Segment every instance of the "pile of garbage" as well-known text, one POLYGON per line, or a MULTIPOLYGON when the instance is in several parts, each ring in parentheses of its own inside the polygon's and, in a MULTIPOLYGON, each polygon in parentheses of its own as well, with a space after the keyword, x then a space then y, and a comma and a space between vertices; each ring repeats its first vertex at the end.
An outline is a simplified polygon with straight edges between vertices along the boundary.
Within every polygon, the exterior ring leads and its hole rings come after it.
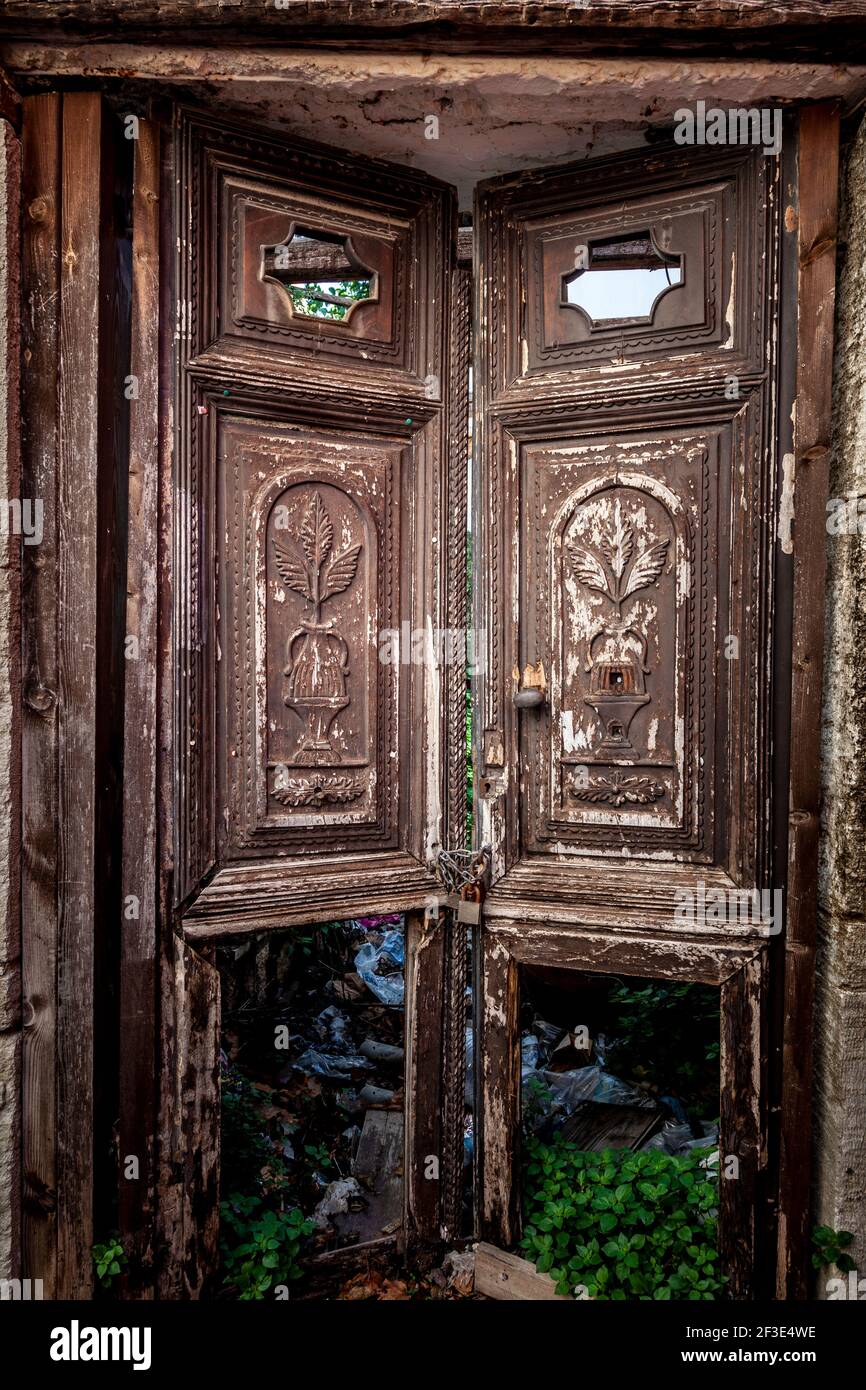
POLYGON ((536 1016, 521 1035, 521 1090, 524 1129, 547 1140, 560 1131, 581 1149, 626 1148, 681 1154, 696 1148, 712 1148, 705 1165, 718 1164, 718 1123, 689 1112, 678 1095, 660 1094, 651 1082, 627 1082, 605 1069, 606 1041, 604 1033, 590 1039, 585 1028, 565 1029, 536 1016))
MULTIPOLYGON (((332 923, 318 929, 302 952, 287 934, 288 968, 267 966, 274 979, 252 1001, 247 994, 228 1017, 224 1034, 225 1060, 233 1078, 240 1077, 259 1109, 262 1127, 274 1154, 253 1178, 267 1193, 296 1204, 316 1221, 316 1247, 323 1249, 371 1240, 398 1230, 402 1210, 405 928, 401 915, 391 915, 332 923)), ((242 1146, 250 1121, 239 1132, 242 1146)), ((276 941, 270 945, 271 954, 281 949, 276 941)))

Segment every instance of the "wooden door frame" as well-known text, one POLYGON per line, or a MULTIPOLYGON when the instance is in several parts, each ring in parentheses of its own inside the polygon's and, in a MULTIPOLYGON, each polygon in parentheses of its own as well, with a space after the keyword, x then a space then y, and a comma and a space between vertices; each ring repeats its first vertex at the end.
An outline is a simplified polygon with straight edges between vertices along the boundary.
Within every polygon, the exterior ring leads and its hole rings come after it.
MULTIPOLYGON (((786 1057, 783 1164, 790 1198, 780 1245, 781 1293, 802 1297, 804 1274, 791 1252, 802 1248, 808 1215, 811 1052, 808 1025, 812 1005, 814 952, 814 860, 817 843, 818 759, 807 738, 817 726, 821 687, 824 548, 832 345, 832 293, 838 153, 838 113, 825 103, 815 107, 801 128, 801 171, 800 206, 791 228, 801 289, 802 323, 790 336, 798 386, 798 415, 792 452, 807 487, 799 486, 795 500, 796 551, 789 556, 798 617, 792 687, 791 745, 796 754, 791 780, 790 855, 792 870, 785 983, 786 1057), (804 530, 815 545, 799 543, 804 530), (809 168, 809 186, 803 186, 803 169, 809 168)), ((25 1158, 43 1152, 25 1176, 26 1272, 61 1293, 88 1291, 92 1285, 86 1254, 91 1234, 86 1181, 74 1165, 75 1133, 65 1133, 53 1099, 59 1068, 45 1053, 60 1026, 66 1057, 87 995, 53 995, 47 976, 26 972, 56 948, 59 917, 69 912, 68 891, 58 878, 50 847, 56 839, 55 766, 58 721, 80 720, 81 710, 71 705, 55 715, 57 646, 71 638, 65 618, 58 633, 52 626, 55 598, 43 548, 41 574, 27 573, 24 597, 24 712, 27 779, 22 790, 24 873, 22 921, 25 1006, 25 1046, 32 1050, 24 1098, 25 1158), (70 1221, 75 1208, 82 1222, 75 1252, 64 1251, 57 1277, 58 1215, 70 1221), (27 995, 38 1005, 38 1018, 28 1017, 27 995)), ((34 495, 51 496, 58 483, 78 493, 94 483, 67 448, 64 465, 55 456, 58 426, 51 387, 57 372, 58 213, 60 190, 55 112, 53 139, 39 149, 25 137, 25 245, 27 285, 39 288, 44 330, 33 337, 27 367, 23 372, 24 462, 34 495)), ((158 601, 163 611, 158 672, 163 697, 172 680, 165 608, 171 593, 169 518, 172 486, 163 474, 159 520, 158 601)), ((170 772, 162 761, 158 930, 171 919, 166 884, 171 872, 168 817, 170 772)), ((164 356, 161 370, 160 457, 170 460, 168 367, 164 356)), ((163 990, 174 990, 176 938, 170 928, 161 946, 163 990)), ((72 1080, 68 1106, 82 1124, 90 1103, 87 1083, 72 1080)), ((158 1185, 182 1181, 169 1143, 158 1185)), ((788 21, 815 20, 815 5, 787 5, 788 21)), ((159 288, 165 322, 170 312, 169 279, 163 273, 159 288)), ((93 758, 92 733, 85 716, 84 774, 93 758)), ((53 93, 29 101, 58 109, 63 98, 53 93)), ((851 31, 832 33, 840 53, 847 52, 851 31)), ((84 546, 90 565, 93 535, 77 534, 76 541, 84 546)), ((701 6, 695 6, 691 21, 698 38, 701 6)), ((82 627, 73 638, 79 645, 93 638, 82 627)), ((174 1274, 169 1282, 177 1292, 190 1289, 174 1274)), ((163 185, 163 208, 171 191, 170 172, 163 185)), ((864 13, 860 5, 846 7, 847 18, 864 13)), ((163 214, 163 266, 169 259, 163 214)), ((158 728, 162 748, 168 736, 164 720, 158 728)), ((100 23, 110 16, 113 7, 103 4, 100 23)), ((162 1030, 171 1028, 170 1010, 163 1015, 162 1030)), ((42 23, 41 9, 33 6, 33 21, 42 23)), ((731 3, 727 20, 743 8, 731 3)), ((163 1097, 177 1093, 166 1083, 163 1097)))
POLYGON ((754 1272, 766 1254, 768 1241, 766 1199, 767 1132, 766 1125, 766 947, 747 940, 721 947, 695 937, 677 944, 646 937, 584 932, 545 922, 532 925, 501 917, 483 924, 479 973, 479 1127, 480 1231, 482 1238, 510 1248, 521 1231, 521 1146, 520 966, 537 965, 608 975, 617 974, 680 982, 698 982, 719 987, 722 1022, 721 1040, 720 1193, 719 1247, 732 1296, 747 1298, 755 1287, 754 1272), (732 1156, 739 1160, 735 1178, 724 1180, 725 1163, 732 1156))

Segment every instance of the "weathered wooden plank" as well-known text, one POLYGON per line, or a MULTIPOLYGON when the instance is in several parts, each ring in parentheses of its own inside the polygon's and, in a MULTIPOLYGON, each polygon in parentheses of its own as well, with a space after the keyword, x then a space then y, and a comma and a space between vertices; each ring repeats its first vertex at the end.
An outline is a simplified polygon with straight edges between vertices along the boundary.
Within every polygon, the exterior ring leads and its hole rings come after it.
POLYGON ((722 1263, 732 1298, 754 1297, 756 1259, 763 1230, 762 1181, 766 1160, 766 1107, 764 1103, 766 1060, 765 1027, 765 982, 766 956, 762 951, 744 965, 743 969, 730 976, 721 986, 719 1243, 722 1263), (737 1160, 736 1170, 727 1166, 731 1156, 737 1160))
MULTIPOLYGON (((726 32, 729 43, 732 30, 775 31, 785 24, 853 33, 866 16, 864 0, 802 0, 717 0, 710 6, 700 0, 585 0, 577 7, 572 0, 547 0, 527 6, 526 0, 509 0, 496 4, 448 0, 362 0, 348 8, 342 0, 329 0, 313 5, 294 3, 277 9, 270 0, 245 0, 242 29, 247 38, 256 33, 311 32, 320 38, 341 31, 406 28, 413 30, 445 25, 462 33, 525 27, 530 8, 533 28, 575 31, 675 31, 690 34, 726 32)), ((5 0, 3 28, 20 32, 26 25, 73 34, 97 31, 108 25, 122 25, 124 32, 164 34, 179 31, 201 33, 208 28, 230 32, 241 27, 236 9, 220 0, 139 0, 133 7, 124 7, 123 0, 94 0, 86 5, 65 5, 60 14, 54 0, 5 0)))
POLYGON ((839 114, 831 104, 804 108, 800 118, 799 153, 797 396, 794 437, 793 532, 794 547, 789 820, 780 1176, 778 1297, 808 1298, 812 1104, 812 1019, 814 999, 814 961, 817 927, 817 881, 821 780, 820 757, 813 733, 820 725, 823 669, 827 499, 829 487, 838 187, 839 114))
POLYGON ((519 1231, 520 1207, 519 1181, 520 1108, 519 969, 515 958, 499 935, 481 926, 480 1007, 476 1040, 476 1148, 478 1156, 480 1190, 478 1202, 480 1235, 510 1245, 519 1231))
POLYGON ((219 1056, 220 990, 219 972, 208 960, 172 934, 163 982, 162 1042, 170 1038, 171 1046, 164 1051, 162 1100, 158 1146, 158 1186, 160 1197, 160 1241, 157 1292, 160 1298, 199 1298, 216 1268, 219 1227, 218 1202, 219 1172, 219 1056))
POLYGON ((120 956, 120 1140, 119 1207, 121 1231, 128 1241, 131 1286, 146 1294, 148 1274, 153 1259, 154 1152, 156 1113, 156 1026, 157 906, 156 865, 158 452, 159 448, 159 217, 160 146, 159 129, 154 122, 142 119, 135 148, 133 204, 131 373, 134 387, 130 408, 126 643, 122 879, 123 917, 120 956), (138 1159, 138 1175, 128 1178, 124 1169, 128 1155, 138 1159))
POLYGON ((406 1153, 404 1184, 407 1236, 428 1239, 438 1239, 441 1216, 442 1127, 442 1096, 441 1091, 443 1024, 442 978, 444 966, 445 940, 444 928, 437 917, 427 918, 413 912, 406 917, 405 994, 407 1000, 405 1098, 406 1153))
POLYGON ((14 512, 14 499, 21 499, 19 382, 21 354, 21 259, 20 254, 21 148, 12 128, 5 119, 0 120, 0 158, 5 188, 4 206, 0 210, 0 311, 3 317, 0 348, 0 488, 7 521, 0 539, 0 597, 3 615, 0 624, 0 767, 7 790, 0 821, 0 1010, 0 1259, 0 1277, 20 1277, 21 1155, 21 1048, 20 837, 21 774, 20 761, 21 709, 20 604, 21 538, 7 520, 14 512))
POLYGON ((42 1278, 46 1297, 57 1297, 56 1234, 57 1209, 56 1112, 57 1081, 55 1048, 57 1032, 56 967, 58 934, 57 749, 59 731, 56 568, 58 563, 57 488, 59 314, 60 144, 61 99, 56 93, 26 98, 23 121, 23 323, 22 394, 23 426, 22 493, 43 505, 43 534, 40 546, 24 547, 22 605, 22 981, 24 1008, 23 1059, 23 1234, 25 1275, 42 1278))
POLYGON ((561 1136, 579 1150, 591 1152, 601 1152, 607 1148, 637 1150, 662 1123, 662 1112, 637 1106, 607 1104, 588 1100, 580 1103, 575 1111, 562 1125, 561 1136))
POLYGON ((480 1242, 475 1248, 475 1292, 495 1300, 524 1301, 540 1301, 561 1300, 574 1302, 569 1296, 557 1294, 555 1282, 549 1274, 538 1272, 529 1261, 485 1242, 480 1242))
POLYGON ((68 1297, 87 1297, 92 1287, 94 1115, 93 1092, 97 656, 95 635, 98 579, 98 546, 100 254, 102 111, 98 93, 75 93, 64 97, 62 121, 62 193, 58 491, 57 500, 58 669, 59 721, 57 823, 59 918, 57 950, 58 1062, 57 1224, 58 1288, 68 1297))

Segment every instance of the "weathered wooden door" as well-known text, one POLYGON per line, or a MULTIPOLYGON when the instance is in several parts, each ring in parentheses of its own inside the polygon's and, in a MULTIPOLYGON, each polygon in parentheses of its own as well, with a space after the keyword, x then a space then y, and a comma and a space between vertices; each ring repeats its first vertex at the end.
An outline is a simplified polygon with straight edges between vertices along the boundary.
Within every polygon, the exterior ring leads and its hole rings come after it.
MULTIPOLYGON (((480 837, 493 849, 493 885, 485 905, 481 979, 482 1227, 493 1239, 510 1240, 518 1227, 519 983, 523 963, 715 983, 722 990, 722 1153, 735 1155, 738 1181, 721 1185, 722 1239, 733 1292, 751 1289, 758 1229, 770 1207, 767 1077, 778 1053, 767 1045, 769 964, 781 923, 769 891, 785 878, 775 794, 785 795, 788 726, 785 721, 791 540, 790 386, 780 347, 780 279, 787 254, 779 204, 793 197, 795 157, 783 180, 783 161, 743 146, 635 153, 487 182, 477 200, 479 250, 477 367, 479 626, 487 633, 486 658, 477 687, 480 837)), ((794 207, 788 207, 787 232, 797 229, 794 207)))
MULTIPOLYGON (((445 563, 449 554, 465 555, 465 520, 448 503, 452 470, 466 469, 465 451, 449 452, 448 357, 456 218, 452 189, 425 176, 187 111, 179 113, 175 140, 177 295, 171 635, 174 773, 168 819, 174 831, 168 862, 175 926, 183 946, 166 985, 177 1006, 166 1010, 165 1047, 190 1032, 183 1001, 191 976, 213 975, 207 995, 211 1033, 220 1000, 207 952, 217 942, 246 933, 397 910, 407 911, 407 1027, 408 1205, 415 1226, 438 1230, 438 1186, 419 1182, 426 1155, 438 1154, 444 949, 435 911, 425 928, 424 907, 438 892, 434 868, 445 830, 443 667, 434 659, 435 637, 448 623, 445 563)), ((216 1124, 212 1047, 198 1077, 197 1123, 216 1124)), ((189 1061, 177 1043, 173 1087, 189 1061)), ((175 1149, 189 1154, 190 1130, 179 1130, 175 1149)), ((187 1224, 193 1232, 203 1216, 190 1205, 187 1224)), ((216 1188, 200 1175, 206 1207, 216 1188)), ((164 1105, 176 1125, 175 1089, 164 1105)))
POLYGON ((175 890, 189 936, 419 905, 434 884, 428 866, 440 832, 440 701, 430 666, 402 662, 388 636, 439 624, 448 276, 454 217, 450 190, 422 176, 327 151, 285 143, 190 114, 184 117, 178 146, 183 163, 179 217, 179 442, 176 532, 177 772, 179 796, 175 890))

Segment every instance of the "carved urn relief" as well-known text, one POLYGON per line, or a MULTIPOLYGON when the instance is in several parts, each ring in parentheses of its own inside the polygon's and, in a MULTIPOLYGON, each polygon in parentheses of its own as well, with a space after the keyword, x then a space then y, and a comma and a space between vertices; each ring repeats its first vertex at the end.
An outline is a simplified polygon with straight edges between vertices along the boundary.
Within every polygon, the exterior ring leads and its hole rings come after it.
POLYGON ((285 588, 306 601, 303 614, 286 639, 283 702, 301 722, 294 747, 286 760, 276 766, 272 795, 286 806, 318 808, 329 802, 344 803, 356 800, 365 790, 366 780, 354 771, 329 773, 324 770, 358 763, 358 759, 347 755, 334 736, 335 720, 350 704, 350 650, 345 633, 346 615, 333 611, 332 599, 350 589, 356 577, 363 544, 345 533, 341 544, 335 544, 334 526, 321 492, 315 489, 294 529, 272 539, 274 565, 285 588), (317 768, 315 776, 293 774, 292 769, 317 768))
POLYGON ((660 499, 634 485, 604 488, 585 497, 564 528, 563 539, 564 576, 571 622, 563 629, 571 704, 567 722, 573 742, 560 753, 564 770, 563 790, 572 805, 647 808, 665 799, 670 786, 668 739, 671 728, 671 646, 676 620, 673 604, 675 580, 671 562, 676 546, 671 516, 660 499))
POLYGON ((566 545, 571 567, 578 581, 591 591, 602 593, 614 611, 608 612, 586 636, 585 670, 590 676, 590 690, 583 700, 597 712, 603 730, 597 751, 632 755, 636 751, 628 735, 636 712, 651 701, 646 689, 648 639, 644 625, 622 610, 631 598, 658 580, 667 559, 669 536, 654 543, 639 543, 634 524, 623 517, 620 499, 616 500, 607 530, 602 532, 596 549, 572 541, 566 545))

